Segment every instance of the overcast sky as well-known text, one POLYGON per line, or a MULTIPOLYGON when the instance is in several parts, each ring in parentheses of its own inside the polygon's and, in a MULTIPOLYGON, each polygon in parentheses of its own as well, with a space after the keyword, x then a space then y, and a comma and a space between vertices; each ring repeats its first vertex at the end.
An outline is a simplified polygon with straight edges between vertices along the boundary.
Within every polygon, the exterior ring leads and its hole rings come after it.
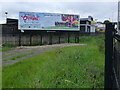
POLYGON ((3 0, 1 1, 0 2, 0 12, 1 14, 0 19, 0 23, 5 23, 5 11, 9 12, 8 13, 8 16, 6 17, 11 18, 18 18, 19 13, 20 11, 27 12, 40 12, 53 13, 57 13, 74 14, 79 14, 81 18, 85 18, 86 17, 91 16, 95 19, 98 19, 98 21, 103 21, 107 19, 108 20, 110 19, 112 21, 117 21, 117 0, 116 1, 114 0, 101 0, 98 2, 97 2, 98 0, 48 0, 50 1, 46 0, 30 0, 29 2, 26 0, 21 0, 21 3, 20 0, 3 0))

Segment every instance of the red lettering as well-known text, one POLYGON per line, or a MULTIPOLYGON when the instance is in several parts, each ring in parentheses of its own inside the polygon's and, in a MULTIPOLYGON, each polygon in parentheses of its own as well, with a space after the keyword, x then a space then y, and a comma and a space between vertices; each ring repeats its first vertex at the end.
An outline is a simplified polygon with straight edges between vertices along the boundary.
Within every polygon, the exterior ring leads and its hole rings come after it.
POLYGON ((36 17, 31 17, 24 15, 25 16, 20 16, 22 17, 24 21, 29 20, 36 20, 37 21, 40 16, 36 17))

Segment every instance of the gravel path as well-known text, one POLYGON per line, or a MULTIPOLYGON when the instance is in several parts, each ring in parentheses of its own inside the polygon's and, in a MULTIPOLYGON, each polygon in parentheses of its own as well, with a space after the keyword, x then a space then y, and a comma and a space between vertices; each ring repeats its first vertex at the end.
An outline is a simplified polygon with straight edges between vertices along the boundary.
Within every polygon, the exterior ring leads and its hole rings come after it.
POLYGON ((2 66, 6 66, 12 64, 13 64, 20 61, 33 56, 43 53, 47 51, 59 48, 62 48, 70 46, 75 46, 86 45, 84 44, 78 44, 68 43, 70 44, 67 43, 65 44, 57 44, 51 45, 37 46, 26 46, 18 47, 12 50, 5 52, 2 53, 2 66), (28 55, 18 58, 15 58, 15 60, 12 60, 12 57, 15 57, 26 54, 28 53, 28 55), (7 59, 7 61, 4 60, 7 59))

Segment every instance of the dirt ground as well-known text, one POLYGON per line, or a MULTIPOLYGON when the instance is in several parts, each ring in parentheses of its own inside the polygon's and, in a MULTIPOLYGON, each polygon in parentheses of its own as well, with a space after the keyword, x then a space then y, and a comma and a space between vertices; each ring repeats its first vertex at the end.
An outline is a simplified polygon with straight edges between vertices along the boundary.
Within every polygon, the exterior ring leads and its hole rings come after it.
POLYGON ((37 46, 25 46, 17 47, 9 51, 3 52, 2 53, 2 66, 6 66, 12 64, 13 64, 22 60, 26 59, 26 58, 34 56, 45 52, 51 50, 59 48, 62 48, 70 46, 75 46, 84 45, 86 44, 80 44, 68 43, 70 44, 66 43, 64 44, 57 44, 51 45, 37 46))

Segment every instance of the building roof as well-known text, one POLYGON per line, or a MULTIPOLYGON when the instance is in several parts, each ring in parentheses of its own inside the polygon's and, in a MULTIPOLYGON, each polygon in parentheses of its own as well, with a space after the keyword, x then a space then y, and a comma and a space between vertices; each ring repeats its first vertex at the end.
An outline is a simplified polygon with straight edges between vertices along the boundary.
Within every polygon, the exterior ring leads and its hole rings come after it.
POLYGON ((15 19, 7 18, 7 24, 18 24, 18 19, 15 19))
POLYGON ((88 18, 81 18, 80 21, 93 21, 88 18))
POLYGON ((81 21, 93 21, 93 17, 89 16, 87 17, 89 18, 80 18, 81 21))

